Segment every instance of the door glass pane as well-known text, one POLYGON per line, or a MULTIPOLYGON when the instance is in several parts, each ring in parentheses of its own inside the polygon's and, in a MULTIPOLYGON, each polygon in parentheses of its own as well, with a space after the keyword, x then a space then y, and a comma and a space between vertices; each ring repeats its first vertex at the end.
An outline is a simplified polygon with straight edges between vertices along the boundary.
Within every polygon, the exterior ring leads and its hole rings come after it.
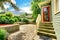
POLYGON ((42 14, 42 18, 43 16, 42 21, 45 22, 50 22, 50 6, 46 6, 48 7, 43 7, 42 14))

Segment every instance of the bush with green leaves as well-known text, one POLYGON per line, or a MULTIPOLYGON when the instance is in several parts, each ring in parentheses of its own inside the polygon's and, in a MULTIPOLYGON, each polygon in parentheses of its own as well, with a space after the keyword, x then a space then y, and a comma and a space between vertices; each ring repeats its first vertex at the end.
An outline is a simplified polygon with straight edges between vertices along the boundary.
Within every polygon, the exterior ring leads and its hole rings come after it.
POLYGON ((11 24, 15 23, 15 20, 12 18, 10 18, 6 20, 5 23, 6 24, 11 24))
POLYGON ((0 24, 12 24, 16 22, 20 22, 21 20, 22 19, 18 16, 14 16, 12 12, 6 12, 5 14, 1 14, 0 17, 0 24))
POLYGON ((15 21, 21 21, 21 20, 20 16, 14 16, 15 21))
POLYGON ((9 17, 14 17, 14 16, 12 12, 6 12, 5 15, 9 17))
POLYGON ((0 24, 12 24, 16 21, 14 19, 6 16, 0 16, 0 24))
POLYGON ((0 40, 6 40, 5 37, 6 39, 6 35, 7 31, 1 28, 0 29, 0 40))
POLYGON ((11 12, 7 12, 4 14, 0 15, 0 24, 12 24, 19 21, 19 17, 17 16, 16 18, 11 12))
POLYGON ((27 18, 23 18, 22 21, 23 22, 28 23, 29 22, 27 18))

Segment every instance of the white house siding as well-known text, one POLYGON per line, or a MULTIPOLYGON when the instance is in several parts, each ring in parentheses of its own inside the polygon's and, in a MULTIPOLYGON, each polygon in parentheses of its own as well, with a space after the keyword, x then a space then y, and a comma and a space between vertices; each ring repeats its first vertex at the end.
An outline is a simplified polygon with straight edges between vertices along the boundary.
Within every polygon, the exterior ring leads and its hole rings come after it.
POLYGON ((53 26, 56 34, 57 40, 60 40, 60 13, 57 14, 55 13, 56 11, 55 7, 56 7, 54 2, 55 0, 52 0, 52 18, 53 18, 53 26), (56 15, 55 15, 56 14, 56 15))

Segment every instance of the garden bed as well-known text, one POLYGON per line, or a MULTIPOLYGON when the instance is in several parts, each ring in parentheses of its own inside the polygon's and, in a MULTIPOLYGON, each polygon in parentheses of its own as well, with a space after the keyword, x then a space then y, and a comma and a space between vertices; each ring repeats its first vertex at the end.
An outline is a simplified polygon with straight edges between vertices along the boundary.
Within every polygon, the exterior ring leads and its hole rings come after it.
POLYGON ((0 24, 0 28, 4 28, 5 29, 10 33, 11 33, 15 32, 19 30, 19 24, 0 24))
POLYGON ((0 26, 12 25, 13 24, 0 24, 0 26))

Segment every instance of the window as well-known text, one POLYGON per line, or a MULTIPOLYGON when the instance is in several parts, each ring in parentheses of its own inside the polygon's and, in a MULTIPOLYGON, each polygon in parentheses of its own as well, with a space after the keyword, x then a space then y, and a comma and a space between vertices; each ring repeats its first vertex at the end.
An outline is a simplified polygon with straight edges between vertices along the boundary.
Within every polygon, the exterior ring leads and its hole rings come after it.
POLYGON ((56 12, 59 12, 60 10, 60 0, 56 0, 56 12))
POLYGON ((55 14, 59 12, 60 10, 60 0, 54 0, 54 6, 55 14))
POLYGON ((58 11, 60 11, 60 0, 58 0, 58 11))

